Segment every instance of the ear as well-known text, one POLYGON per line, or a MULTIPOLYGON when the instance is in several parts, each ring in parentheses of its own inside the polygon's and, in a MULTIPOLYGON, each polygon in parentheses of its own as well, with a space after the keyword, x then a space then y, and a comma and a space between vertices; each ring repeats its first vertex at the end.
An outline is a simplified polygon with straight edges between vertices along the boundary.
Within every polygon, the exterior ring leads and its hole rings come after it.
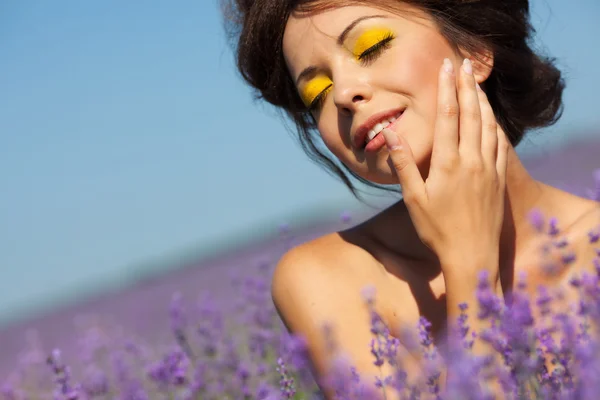
POLYGON ((470 57, 473 65, 473 72, 475 79, 477 83, 482 84, 487 80, 490 75, 493 68, 494 61, 494 57, 492 51, 485 51, 474 54, 470 57))

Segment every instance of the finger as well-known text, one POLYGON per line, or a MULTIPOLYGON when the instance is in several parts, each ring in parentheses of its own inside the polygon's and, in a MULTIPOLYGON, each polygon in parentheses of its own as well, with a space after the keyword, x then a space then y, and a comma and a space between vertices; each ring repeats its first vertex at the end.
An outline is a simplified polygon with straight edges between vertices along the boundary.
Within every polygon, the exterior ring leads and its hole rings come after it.
POLYGON ((483 159, 485 164, 490 170, 496 167, 497 154, 498 136, 496 117, 484 91, 477 84, 477 90, 481 114, 482 135, 481 140, 481 148, 483 159))
POLYGON ((496 166, 497 172, 502 184, 504 185, 506 181, 507 166, 508 158, 508 154, 510 147, 510 143, 505 133, 502 128, 498 124, 497 129, 497 136, 498 140, 497 151, 496 166))
POLYGON ((456 85, 454 69, 452 63, 449 59, 444 59, 444 63, 440 69, 439 74, 437 108, 431 164, 433 167, 441 165, 447 165, 455 160, 458 156, 458 135, 459 107, 456 92, 456 85))
POLYGON ((460 129, 459 138, 459 153, 464 156, 481 159, 481 136, 482 132, 481 119, 481 113, 477 91, 473 74, 472 64, 469 59, 465 59, 460 69, 458 84, 458 95, 460 111, 459 118, 460 129))
POLYGON ((424 199, 425 188, 423 180, 416 164, 414 158, 411 148, 402 136, 385 127, 382 132, 385 138, 389 151, 390 159, 393 168, 396 173, 401 186, 404 199, 407 204, 416 201, 424 199))

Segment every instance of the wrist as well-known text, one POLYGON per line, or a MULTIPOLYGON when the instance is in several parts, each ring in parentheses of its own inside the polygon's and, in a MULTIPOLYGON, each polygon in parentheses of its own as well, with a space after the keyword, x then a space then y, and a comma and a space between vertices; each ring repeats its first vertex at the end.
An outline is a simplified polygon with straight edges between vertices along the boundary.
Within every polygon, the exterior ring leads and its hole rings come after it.
POLYGON ((457 252, 449 253, 440 258, 441 267, 445 280, 467 282, 471 282, 474 288, 479 280, 480 273, 483 271, 488 271, 488 282, 494 287, 499 284, 499 250, 493 250, 474 252, 457 252))

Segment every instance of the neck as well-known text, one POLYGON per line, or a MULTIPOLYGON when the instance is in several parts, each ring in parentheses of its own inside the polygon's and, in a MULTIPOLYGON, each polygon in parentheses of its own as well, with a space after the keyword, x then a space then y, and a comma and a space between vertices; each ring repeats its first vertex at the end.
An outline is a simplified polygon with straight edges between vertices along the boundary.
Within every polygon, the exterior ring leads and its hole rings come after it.
MULTIPOLYGON (((561 191, 535 180, 526 170, 515 151, 511 147, 509 154, 506 184, 506 191, 504 219, 500 240, 500 269, 514 265, 515 258, 520 249, 526 248, 535 236, 535 232, 529 224, 527 216, 532 209, 536 208, 546 215, 555 215, 558 210, 559 203, 557 196, 561 191)), ((426 262, 437 262, 437 256, 420 241, 410 218, 404 202, 400 201, 387 209, 377 217, 370 233, 376 241, 398 255, 414 260, 426 262)))

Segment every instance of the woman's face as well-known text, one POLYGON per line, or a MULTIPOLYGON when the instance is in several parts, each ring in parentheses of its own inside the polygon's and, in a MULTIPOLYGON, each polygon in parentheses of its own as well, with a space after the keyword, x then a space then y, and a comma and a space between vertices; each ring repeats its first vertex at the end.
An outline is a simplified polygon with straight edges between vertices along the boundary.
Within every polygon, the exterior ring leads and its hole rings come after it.
POLYGON ((422 175, 426 178, 433 144, 433 132, 436 113, 438 74, 444 58, 450 58, 457 68, 462 62, 425 14, 406 16, 367 6, 347 6, 332 9, 312 16, 291 15, 288 21, 283 38, 283 50, 287 65, 301 97, 314 116, 321 136, 328 149, 343 163, 364 178, 377 183, 388 184, 398 183, 387 161, 388 155, 382 133, 369 142, 367 138, 392 121, 390 128, 407 139, 422 175))

